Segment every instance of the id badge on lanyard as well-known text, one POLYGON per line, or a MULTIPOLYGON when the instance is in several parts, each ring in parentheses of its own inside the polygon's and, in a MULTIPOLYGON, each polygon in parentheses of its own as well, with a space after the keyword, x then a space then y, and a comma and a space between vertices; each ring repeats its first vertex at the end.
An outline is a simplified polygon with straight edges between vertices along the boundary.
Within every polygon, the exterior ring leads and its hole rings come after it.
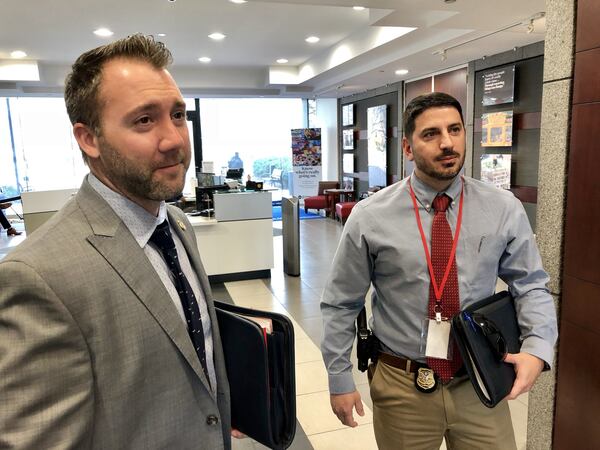
POLYGON ((421 356, 442 359, 452 359, 452 350, 453 346, 450 338, 451 334, 451 318, 443 316, 442 297, 455 255, 462 222, 463 201, 464 187, 461 191, 457 221, 455 234, 450 255, 440 284, 438 285, 434 272, 430 254, 421 221, 416 198, 410 182, 409 183, 410 191, 416 218, 422 241, 436 301, 434 309, 435 318, 426 318, 422 320, 421 332, 420 349, 421 356))

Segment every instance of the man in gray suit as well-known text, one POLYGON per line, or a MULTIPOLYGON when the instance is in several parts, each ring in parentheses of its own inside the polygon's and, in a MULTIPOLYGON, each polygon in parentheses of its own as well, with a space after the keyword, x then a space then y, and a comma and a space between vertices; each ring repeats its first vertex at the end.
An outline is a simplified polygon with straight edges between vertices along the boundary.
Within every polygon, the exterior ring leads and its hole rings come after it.
POLYGON ((231 447, 229 390, 210 287, 198 253, 194 233, 184 214, 163 202, 181 192, 191 153, 183 97, 165 67, 172 61, 169 50, 149 37, 136 35, 90 51, 79 57, 66 81, 65 98, 74 134, 91 172, 84 180, 78 193, 56 215, 0 263, 0 448, 39 449, 69 448, 118 449, 222 449, 231 447), (190 337, 178 291, 162 254, 149 240, 156 227, 166 219, 172 233, 180 265, 197 300, 201 318, 206 360, 201 362, 190 337))

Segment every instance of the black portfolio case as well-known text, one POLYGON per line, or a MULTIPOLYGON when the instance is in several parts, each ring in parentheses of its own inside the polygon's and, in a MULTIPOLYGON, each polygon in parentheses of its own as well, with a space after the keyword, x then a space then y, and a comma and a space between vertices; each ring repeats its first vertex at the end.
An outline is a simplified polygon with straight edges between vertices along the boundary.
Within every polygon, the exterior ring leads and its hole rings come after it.
POLYGON ((480 301, 470 306, 453 318, 452 323, 453 333, 463 360, 467 372, 477 394, 484 405, 491 408, 508 395, 512 388, 516 376, 513 365, 503 362, 499 353, 499 347, 509 353, 518 353, 520 349, 520 331, 517 320, 513 300, 506 290, 480 301))
POLYGON ((215 302, 216 311, 224 353, 231 398, 231 426, 271 449, 285 449, 290 446, 294 437, 296 428, 294 334, 292 322, 286 317, 280 314, 240 307, 220 302, 215 302), (255 322, 242 316, 272 319, 273 332, 269 335, 255 322))

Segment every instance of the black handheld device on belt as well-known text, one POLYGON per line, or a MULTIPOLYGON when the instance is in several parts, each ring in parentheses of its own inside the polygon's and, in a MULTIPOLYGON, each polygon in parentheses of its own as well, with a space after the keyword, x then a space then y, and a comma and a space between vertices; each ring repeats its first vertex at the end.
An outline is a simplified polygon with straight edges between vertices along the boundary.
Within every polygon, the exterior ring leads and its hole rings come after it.
POLYGON ((367 371, 369 364, 369 359, 374 362, 376 361, 378 349, 379 346, 377 337, 368 329, 366 313, 366 309, 363 307, 358 316, 356 321, 357 327, 357 347, 358 369, 362 372, 367 371))

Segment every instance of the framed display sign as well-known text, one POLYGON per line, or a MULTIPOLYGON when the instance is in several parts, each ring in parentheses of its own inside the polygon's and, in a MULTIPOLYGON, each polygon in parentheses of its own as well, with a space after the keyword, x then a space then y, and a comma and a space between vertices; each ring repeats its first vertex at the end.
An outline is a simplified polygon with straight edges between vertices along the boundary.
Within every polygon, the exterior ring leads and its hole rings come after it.
POLYGON ((387 105, 381 105, 373 107, 367 109, 368 154, 368 165, 369 187, 377 186, 382 187, 386 186, 387 156, 387 105))
POLYGON ((346 130, 343 130, 343 149, 346 150, 353 150, 354 148, 354 130, 350 129, 346 130))
POLYGON ((512 145, 513 111, 501 111, 499 112, 482 114, 482 130, 481 145, 484 147, 511 147, 512 145))
POLYGON ((352 153, 344 153, 343 156, 342 165, 344 174, 345 173, 354 173, 354 154, 352 153))
POLYGON ((348 104, 342 106, 342 125, 345 126, 354 125, 354 104, 348 104))
POLYGON ((514 101, 514 89, 515 65, 511 65, 498 68, 482 73, 483 83, 483 95, 482 104, 485 106, 497 105, 499 104, 510 103, 514 101))
POLYGON ((481 157, 481 174, 480 176, 481 180, 487 183, 492 184, 499 188, 506 189, 510 189, 511 167, 511 154, 483 154, 481 157))

